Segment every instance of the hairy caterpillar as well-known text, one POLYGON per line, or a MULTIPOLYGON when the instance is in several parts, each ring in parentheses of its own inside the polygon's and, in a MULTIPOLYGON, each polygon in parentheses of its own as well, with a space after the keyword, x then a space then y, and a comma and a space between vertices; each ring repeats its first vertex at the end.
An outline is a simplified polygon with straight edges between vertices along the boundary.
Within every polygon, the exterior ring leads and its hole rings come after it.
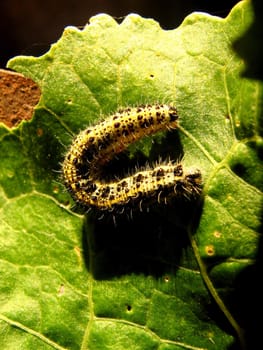
POLYGON ((114 156, 124 150, 127 146, 145 136, 167 129, 174 129, 178 127, 178 116, 176 108, 171 105, 161 104, 154 105, 142 105, 137 107, 122 109, 98 124, 87 128, 77 136, 65 157, 62 168, 65 185, 75 200, 86 208, 94 208, 111 211, 115 210, 120 211, 125 206, 142 208, 142 202, 151 203, 155 202, 164 203, 175 197, 185 197, 189 198, 201 194, 201 172, 196 168, 184 169, 181 163, 166 162, 168 164, 159 164, 152 168, 144 169, 124 178, 107 181, 103 178, 102 172, 103 166, 109 162, 114 156))

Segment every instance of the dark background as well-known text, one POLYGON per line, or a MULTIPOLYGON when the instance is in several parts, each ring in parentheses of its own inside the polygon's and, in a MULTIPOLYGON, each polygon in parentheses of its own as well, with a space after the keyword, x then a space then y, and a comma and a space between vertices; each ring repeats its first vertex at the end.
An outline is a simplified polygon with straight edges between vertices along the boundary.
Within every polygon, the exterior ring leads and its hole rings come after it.
POLYGON ((84 1, 68 0, 0 0, 0 68, 5 68, 7 61, 11 58, 18 55, 29 55, 38 56, 43 54, 49 50, 49 46, 60 38, 64 28, 69 25, 73 25, 81 28, 88 22, 90 17, 100 13, 106 13, 111 15, 119 21, 125 16, 131 12, 136 13, 144 17, 152 18, 159 22, 163 29, 173 29, 181 23, 185 16, 194 11, 200 11, 207 12, 216 16, 225 17, 238 0, 162 0, 88 0, 84 1))

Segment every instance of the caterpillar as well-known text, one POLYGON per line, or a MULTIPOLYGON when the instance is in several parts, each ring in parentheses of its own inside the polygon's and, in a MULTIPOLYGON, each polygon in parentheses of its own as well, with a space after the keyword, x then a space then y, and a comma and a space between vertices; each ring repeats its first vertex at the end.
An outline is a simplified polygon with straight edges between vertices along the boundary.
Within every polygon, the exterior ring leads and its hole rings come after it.
POLYGON ((184 197, 189 198, 198 196, 201 192, 201 171, 194 167, 185 169, 181 163, 169 161, 163 164, 156 164, 155 168, 146 167, 126 177, 107 181, 103 176, 103 169, 106 164, 131 144, 145 136, 166 129, 170 130, 178 127, 178 115, 175 107, 167 104, 158 104, 152 105, 148 104, 120 110, 99 123, 80 132, 73 142, 63 161, 62 170, 65 186, 77 203, 81 204, 85 208, 93 208, 110 211, 121 211, 126 206, 133 208, 137 206, 142 210, 142 203, 166 203, 171 199, 184 197))

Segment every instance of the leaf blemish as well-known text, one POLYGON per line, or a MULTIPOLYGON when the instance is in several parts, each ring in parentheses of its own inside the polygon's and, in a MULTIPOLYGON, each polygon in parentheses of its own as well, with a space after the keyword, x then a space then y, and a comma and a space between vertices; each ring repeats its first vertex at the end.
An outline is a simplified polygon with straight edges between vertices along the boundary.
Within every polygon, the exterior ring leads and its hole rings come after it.
POLYGON ((167 283, 168 283, 170 279, 169 280, 169 276, 165 276, 164 278, 164 282, 167 283))
POLYGON ((44 136, 43 135, 44 132, 42 128, 37 128, 37 132, 36 130, 37 134, 38 137, 44 136))
POLYGON ((131 312, 132 308, 132 306, 131 305, 127 305, 126 308, 128 312, 131 312))
POLYGON ((216 232, 215 230, 214 235, 216 238, 220 238, 221 236, 221 232, 217 231, 216 232))
POLYGON ((62 296, 63 295, 65 290, 64 285, 65 284, 61 284, 58 291, 58 296, 62 296))
POLYGON ((215 254, 215 250, 213 245, 207 245, 205 248, 206 254, 209 256, 213 256, 215 254))

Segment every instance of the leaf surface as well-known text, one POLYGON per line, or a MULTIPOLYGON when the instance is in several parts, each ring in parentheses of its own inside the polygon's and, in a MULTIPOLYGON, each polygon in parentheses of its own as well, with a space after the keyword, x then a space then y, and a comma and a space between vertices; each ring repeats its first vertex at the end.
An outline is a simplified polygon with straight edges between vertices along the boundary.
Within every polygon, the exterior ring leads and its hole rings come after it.
POLYGON ((29 77, 39 84, 42 94, 33 119, 12 130, 1 126, 0 221, 1 246, 0 313, 2 349, 115 349, 168 350, 191 349, 227 349, 239 334, 238 316, 227 302, 231 296, 237 276, 254 262, 257 252, 262 204, 262 164, 259 156, 262 145, 260 119, 260 101, 263 84, 240 77, 245 65, 231 48, 232 43, 246 31, 252 21, 252 9, 247 1, 238 4, 225 20, 205 14, 193 13, 175 30, 163 31, 155 21, 131 14, 120 25, 108 15, 96 15, 82 31, 72 27, 66 28, 60 40, 42 57, 16 57, 9 62, 9 67, 29 77), (164 211, 136 214, 133 220, 126 217, 117 218, 117 225, 109 218, 98 219, 74 209, 72 201, 61 183, 61 163, 73 136, 81 130, 121 107, 156 102, 172 102, 177 106, 180 117, 179 133, 169 133, 145 142, 131 150, 131 159, 141 153, 152 161, 156 153, 174 158, 183 153, 185 164, 200 167, 204 181, 203 204, 197 214, 190 205, 171 207, 164 211), (221 310, 227 316, 222 325, 221 310))

